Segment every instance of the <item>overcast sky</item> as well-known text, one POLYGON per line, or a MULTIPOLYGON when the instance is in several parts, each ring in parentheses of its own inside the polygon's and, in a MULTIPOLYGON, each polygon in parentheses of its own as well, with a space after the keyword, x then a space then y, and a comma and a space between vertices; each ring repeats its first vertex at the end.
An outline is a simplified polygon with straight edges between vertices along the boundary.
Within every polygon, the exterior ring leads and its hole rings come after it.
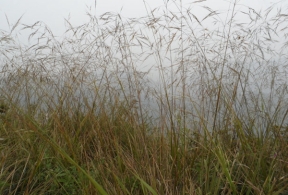
MULTIPOLYGON (((25 24, 32 24, 38 21, 42 21, 48 25, 52 29, 54 33, 59 34, 64 31, 64 18, 68 18, 69 14, 71 23, 75 25, 79 25, 88 21, 88 17, 84 14, 91 8, 93 13, 100 15, 106 12, 112 12, 121 13, 121 16, 126 17, 133 17, 135 18, 147 15, 144 3, 144 1, 150 10, 163 5, 168 0, 94 0, 0 0, 0 29, 4 30, 8 29, 6 17, 8 18, 11 26, 23 15, 21 22, 25 24), (96 12, 94 8, 96 2, 96 12)), ((280 1, 272 0, 237 0, 238 4, 248 6, 253 8, 256 10, 263 10, 273 3, 280 1)), ((235 2, 232 0, 206 0, 204 3, 213 9, 222 10, 228 10, 230 2, 235 2)), ((184 8, 188 8, 188 5, 198 0, 183 0, 184 8)), ((172 10, 175 1, 179 4, 180 0, 169 0, 169 5, 172 10)), ((239 9, 244 8, 244 6, 239 6, 239 9)), ((201 12, 194 14, 198 16, 201 12)))
MULTIPOLYGON (((101 0, 0 0, 0 30, 4 30, 9 33, 13 26, 22 15, 21 23, 23 24, 32 25, 38 21, 44 22, 52 31, 54 36, 62 36, 66 29, 65 24, 65 19, 69 19, 70 23, 75 26, 81 25, 88 22, 90 18, 85 14, 89 12, 97 16, 109 12, 120 13, 121 17, 132 18, 139 18, 147 15, 147 10, 150 11, 158 7, 163 6, 168 2, 168 9, 174 13, 178 11, 176 7, 182 2, 183 11, 185 14, 185 9, 191 9, 193 14, 202 20, 209 12, 201 7, 199 6, 207 6, 213 10, 216 10, 220 13, 222 13, 222 17, 226 17, 227 10, 232 10, 233 4, 236 1, 237 5, 235 12, 248 11, 247 7, 250 7, 257 11, 262 10, 261 16, 268 7, 274 4, 276 8, 282 9, 281 13, 288 13, 288 0, 182 0, 101 0), (8 26, 7 18, 10 21, 8 26)), ((26 44, 28 40, 27 37, 31 34, 28 30, 27 32, 20 32, 22 37, 18 37, 22 43, 26 44)), ((250 22, 250 19, 243 21, 245 14, 239 14, 241 22, 250 22)), ((284 42, 284 35, 277 38, 281 41, 277 43, 284 42)), ((269 13, 275 16, 277 9, 275 9, 269 13)), ((224 20, 225 25, 228 22, 224 20)), ((164 15, 159 12, 159 14, 164 15)))
MULTIPOLYGON (((65 22, 64 18, 68 19, 68 15, 70 18, 69 22, 76 26, 88 22, 89 18, 85 13, 91 9, 90 12, 97 16, 107 12, 121 13, 122 17, 136 18, 147 15, 146 6, 150 11, 159 6, 163 6, 167 0, 90 0, 0 0, 0 30, 4 30, 9 31, 22 15, 21 23, 24 24, 31 25, 38 21, 41 21, 48 25, 55 35, 61 36, 65 30, 65 22), (7 18, 8 18, 10 25, 8 25, 7 18)), ((286 0, 237 0, 237 11, 247 10, 247 7, 251 7, 257 11, 262 10, 263 12, 270 6, 278 2, 279 4, 275 7, 283 8, 283 13, 288 13, 287 7, 288 1, 286 0)), ((205 5, 214 10, 223 11, 224 14, 230 9, 231 11, 234 0, 202 0, 205 5)), ((197 6, 200 4, 190 4, 199 0, 183 0, 183 8, 188 10, 189 6, 197 6)), ((180 0, 169 0, 169 10, 173 10, 178 11, 175 8, 175 4, 179 4, 180 0)), ((201 9, 193 9, 193 14, 197 16, 204 14, 201 9)))

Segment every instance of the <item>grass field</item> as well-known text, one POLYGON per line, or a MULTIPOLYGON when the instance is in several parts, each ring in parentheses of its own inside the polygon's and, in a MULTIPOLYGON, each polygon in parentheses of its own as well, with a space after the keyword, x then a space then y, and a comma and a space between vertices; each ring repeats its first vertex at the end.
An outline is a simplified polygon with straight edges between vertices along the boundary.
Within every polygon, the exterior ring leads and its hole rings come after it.
POLYGON ((90 22, 76 27, 66 21, 67 30, 63 36, 57 38, 45 23, 22 24, 20 20, 11 26, 10 32, 0 30, 1 83, 0 88, 0 194, 46 194, 76 194, 174 194, 288 194, 288 137, 287 116, 288 112, 287 63, 287 43, 288 24, 287 8, 282 1, 261 12, 233 2, 225 12, 203 7, 200 1, 187 9, 178 1, 172 1, 179 11, 173 13, 167 5, 151 12, 147 9, 147 17, 135 19, 122 18, 119 14, 107 13, 98 17, 88 12, 90 22), (28 34, 29 44, 23 44, 17 37, 21 34, 28 34), (201 18, 194 15, 193 9, 202 9, 206 16, 201 18))

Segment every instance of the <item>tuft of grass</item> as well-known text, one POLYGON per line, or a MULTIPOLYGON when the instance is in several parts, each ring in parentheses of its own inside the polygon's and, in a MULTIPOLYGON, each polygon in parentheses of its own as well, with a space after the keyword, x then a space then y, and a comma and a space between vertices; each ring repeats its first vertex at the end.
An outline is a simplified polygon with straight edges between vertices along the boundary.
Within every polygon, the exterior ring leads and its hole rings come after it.
POLYGON ((118 14, 108 13, 98 16, 87 13, 91 20, 86 24, 75 27, 66 19, 67 31, 60 39, 41 21, 27 26, 19 19, 9 33, 0 29, 0 47, 1 71, 0 96, 0 194, 174 194, 284 194, 288 192, 287 119, 288 109, 287 76, 287 14, 282 10, 286 5, 282 0, 262 12, 233 2, 225 13, 209 8, 203 0, 185 7, 180 0, 166 2, 163 7, 150 11, 145 4, 148 16, 136 19, 123 18, 118 14), (28 45, 16 41, 17 34, 24 31, 30 32, 28 45), (200 8, 206 16, 197 16, 193 13, 200 8))

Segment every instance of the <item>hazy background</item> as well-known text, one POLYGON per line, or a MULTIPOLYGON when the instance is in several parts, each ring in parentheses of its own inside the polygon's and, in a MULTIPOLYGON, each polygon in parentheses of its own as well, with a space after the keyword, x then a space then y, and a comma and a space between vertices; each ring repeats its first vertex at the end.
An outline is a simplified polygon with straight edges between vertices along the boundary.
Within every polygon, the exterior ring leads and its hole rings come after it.
MULTIPOLYGON (((92 10, 90 12, 98 16, 107 12, 121 13, 121 17, 132 17, 136 18, 146 16, 147 12, 145 5, 149 11, 164 5, 167 0, 60 0, 15 0, 0 0, 0 23, 1 29, 5 29, 9 30, 9 25, 7 24, 6 15, 9 20, 10 26, 11 26, 22 16, 21 22, 25 24, 32 24, 37 21, 41 21, 47 24, 51 29, 55 35, 60 35, 65 31, 64 18, 68 19, 74 25, 80 25, 88 21, 89 19, 86 14, 87 11, 92 10)), ((284 1, 258 0, 237 0, 238 10, 242 4, 244 9, 246 6, 251 7, 257 10, 263 10, 263 11, 273 4, 281 2, 279 5, 288 4, 284 1)), ((202 1, 202 4, 219 11, 231 8, 234 1, 230 0, 208 0, 206 1, 202 1)), ((184 9, 198 4, 192 4, 199 1, 183 0, 182 2, 184 9)), ((177 10, 175 3, 179 6, 179 1, 172 0, 168 1, 169 10, 177 10)), ((194 15, 202 16, 206 13, 199 9, 195 11, 194 15)))
MULTIPOLYGON (((248 12, 252 13, 256 10, 255 16, 261 10, 262 15, 271 6, 276 5, 269 15, 274 15, 283 8, 282 13, 288 13, 287 7, 288 1, 252 0, 233 1, 223 0, 213 0, 201 1, 177 0, 171 1, 155 0, 99 0, 95 1, 81 0, 65 0, 61 1, 51 0, 2 0, 0 3, 0 29, 9 32, 21 16, 20 24, 32 25, 38 21, 44 22, 51 30, 54 36, 63 36, 67 27, 67 23, 65 19, 74 26, 76 26, 88 23, 91 18, 87 16, 87 12, 98 17, 107 12, 119 13, 122 19, 133 18, 138 18, 146 16, 151 11, 160 6, 165 7, 167 4, 167 9, 156 9, 155 14, 161 15, 168 10, 176 14, 182 11, 184 14, 188 9, 202 21, 209 13, 207 7, 212 10, 217 10, 218 13, 217 18, 222 25, 215 25, 212 21, 207 19, 203 23, 205 27, 212 31, 217 28, 226 35, 228 31, 227 24, 232 12, 234 2, 238 3, 235 12, 236 13, 248 12)), ((27 38, 32 31, 22 31, 16 35, 18 39, 22 44, 28 44, 27 38)), ((249 17, 244 14, 236 14, 234 19, 236 23, 249 23, 249 17)), ((255 68, 255 80, 264 85, 264 79, 272 75, 261 75, 262 72, 255 68), (257 70, 260 73, 256 75, 257 70)), ((273 42, 273 46, 272 50, 277 50, 277 45, 281 45, 286 40, 285 36, 271 37, 276 38, 278 42, 273 42)), ((267 82, 267 87, 258 87, 261 92, 269 98, 270 91, 267 82)), ((149 58, 142 67, 155 66, 155 59, 149 58)), ((262 19, 252 27, 258 30, 256 25, 262 26, 266 19, 262 19)), ((280 67, 276 63, 277 73, 282 71, 286 65, 280 67)), ((207 44, 211 42, 216 43, 220 41, 207 38, 207 44)), ((271 69, 275 65, 271 64, 258 64, 261 70, 262 66, 271 65, 271 69)), ((170 65, 163 54, 163 64, 170 65)), ((193 77, 193 69, 189 78, 197 80, 199 78, 193 77)), ((189 64, 192 70, 192 57, 186 57, 190 59, 189 64)), ((254 39, 250 38, 250 45, 254 44, 254 39)), ((156 70, 154 78, 160 77, 156 70)), ((255 92, 255 88, 251 84, 251 91, 255 92)), ((193 27, 197 27, 197 22, 194 21, 193 27)), ((253 74, 253 65, 246 63, 252 69, 253 74)), ((186 37, 190 36, 189 31, 187 31, 186 37)), ((118 66, 117 62, 110 65, 118 66)), ((161 85, 155 85, 161 90, 161 85)), ((232 81, 226 85, 233 85, 232 81)), ((176 40, 173 44, 177 47, 176 40)), ((100 75, 103 72, 97 70, 100 75)), ((180 109, 180 103, 176 107, 180 109)), ((168 83, 171 80, 167 77, 168 83)), ((233 32, 235 36, 238 32, 233 32)), ((204 48, 206 43, 203 41, 204 48)), ((74 56, 70 55, 67 59, 74 56)), ((248 81, 253 83, 253 80, 248 81)), ((287 82, 284 79, 283 83, 287 82)), ((201 77, 200 70, 198 70, 201 77)))

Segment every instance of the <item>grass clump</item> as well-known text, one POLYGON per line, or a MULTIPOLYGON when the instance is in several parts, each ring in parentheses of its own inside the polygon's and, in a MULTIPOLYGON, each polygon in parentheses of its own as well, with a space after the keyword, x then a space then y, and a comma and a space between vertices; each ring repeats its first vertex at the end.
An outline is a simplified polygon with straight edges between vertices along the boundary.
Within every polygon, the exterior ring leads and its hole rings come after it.
POLYGON ((275 11, 279 4, 275 4, 263 12, 233 2, 224 15, 203 5, 201 1, 185 10, 182 1, 173 1, 160 8, 147 13, 147 17, 136 19, 126 19, 117 14, 106 13, 98 17, 88 12, 90 22, 74 28, 67 20, 67 32, 61 37, 56 37, 44 23, 37 22, 33 25, 24 25, 18 21, 9 32, 1 31, 1 41, 0 126, 0 190, 1 194, 184 194, 284 194, 288 192, 287 119, 288 108, 287 93, 287 41, 284 37, 287 33, 287 16, 281 10, 275 11), (18 31, 30 31, 31 45, 20 45, 16 40, 18 31), (193 14, 193 9, 202 9, 208 14, 202 18, 193 14), (250 20, 240 21, 239 16, 250 20), (178 11, 170 11, 174 5, 178 11))

